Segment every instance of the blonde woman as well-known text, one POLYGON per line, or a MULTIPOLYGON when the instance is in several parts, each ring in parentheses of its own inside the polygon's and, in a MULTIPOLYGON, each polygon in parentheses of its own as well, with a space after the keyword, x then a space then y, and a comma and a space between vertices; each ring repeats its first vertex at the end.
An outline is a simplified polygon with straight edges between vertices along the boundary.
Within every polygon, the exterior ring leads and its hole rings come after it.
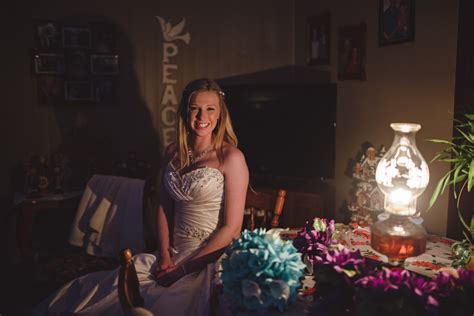
MULTIPOLYGON (((140 282, 140 290, 145 302, 145 308, 158 315, 207 315, 215 273, 214 263, 233 239, 239 236, 242 224, 246 193, 249 175, 244 156, 237 147, 237 139, 233 131, 223 92, 215 81, 208 79, 198 79, 189 83, 184 90, 178 111, 178 141, 166 149, 157 225, 159 250, 154 254, 141 254, 133 257, 140 282)), ((92 273, 72 281, 60 290, 37 309, 37 314, 52 314, 72 312, 82 315, 111 315, 121 313, 117 292, 117 271, 92 273)))

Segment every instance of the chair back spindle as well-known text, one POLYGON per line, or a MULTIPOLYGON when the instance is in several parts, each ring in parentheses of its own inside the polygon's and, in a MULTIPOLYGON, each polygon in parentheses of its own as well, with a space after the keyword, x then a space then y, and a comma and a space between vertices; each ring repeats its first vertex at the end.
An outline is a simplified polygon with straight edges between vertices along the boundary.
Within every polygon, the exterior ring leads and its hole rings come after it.
POLYGON ((132 252, 130 248, 126 248, 120 252, 120 263, 118 283, 118 293, 120 302, 125 315, 128 315, 134 308, 139 307, 144 307, 144 300, 141 295, 139 289, 139 283, 134 263, 132 259, 132 252))

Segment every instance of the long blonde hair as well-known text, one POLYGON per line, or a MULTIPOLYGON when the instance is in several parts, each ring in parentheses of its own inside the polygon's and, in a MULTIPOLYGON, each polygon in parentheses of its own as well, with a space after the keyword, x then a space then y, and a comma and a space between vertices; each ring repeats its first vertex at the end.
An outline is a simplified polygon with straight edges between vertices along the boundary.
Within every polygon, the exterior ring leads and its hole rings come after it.
POLYGON ((238 141, 232 126, 231 120, 227 106, 225 102, 225 97, 224 93, 218 84, 213 80, 206 78, 194 80, 187 84, 183 91, 178 110, 178 125, 177 129, 178 141, 178 149, 175 153, 174 158, 178 157, 179 170, 190 165, 190 160, 188 154, 190 140, 192 136, 189 121, 189 111, 188 107, 192 96, 196 93, 207 91, 215 92, 219 99, 220 113, 217 125, 213 131, 212 145, 216 151, 219 162, 221 165, 224 159, 223 146, 226 143, 237 147, 238 141))

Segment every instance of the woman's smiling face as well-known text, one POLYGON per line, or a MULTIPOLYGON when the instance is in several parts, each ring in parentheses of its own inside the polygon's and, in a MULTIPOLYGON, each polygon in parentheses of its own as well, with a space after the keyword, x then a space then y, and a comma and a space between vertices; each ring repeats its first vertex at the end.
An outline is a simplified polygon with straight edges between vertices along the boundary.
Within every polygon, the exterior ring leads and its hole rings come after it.
POLYGON ((201 91, 193 94, 190 100, 188 107, 190 129, 193 131, 196 137, 212 137, 212 132, 217 126, 220 115, 220 109, 219 98, 216 91, 201 91))

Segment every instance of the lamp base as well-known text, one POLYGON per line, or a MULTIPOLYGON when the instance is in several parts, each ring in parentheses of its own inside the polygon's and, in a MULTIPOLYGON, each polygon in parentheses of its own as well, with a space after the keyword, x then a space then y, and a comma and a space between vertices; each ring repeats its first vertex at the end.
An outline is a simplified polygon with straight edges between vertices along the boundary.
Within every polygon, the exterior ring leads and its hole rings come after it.
POLYGON ((407 216, 399 216, 390 214, 389 218, 385 220, 377 222, 371 226, 371 247, 375 250, 387 256, 389 264, 395 266, 403 265, 406 258, 417 256, 425 252, 426 248, 427 237, 425 229, 421 225, 413 223, 407 216))

